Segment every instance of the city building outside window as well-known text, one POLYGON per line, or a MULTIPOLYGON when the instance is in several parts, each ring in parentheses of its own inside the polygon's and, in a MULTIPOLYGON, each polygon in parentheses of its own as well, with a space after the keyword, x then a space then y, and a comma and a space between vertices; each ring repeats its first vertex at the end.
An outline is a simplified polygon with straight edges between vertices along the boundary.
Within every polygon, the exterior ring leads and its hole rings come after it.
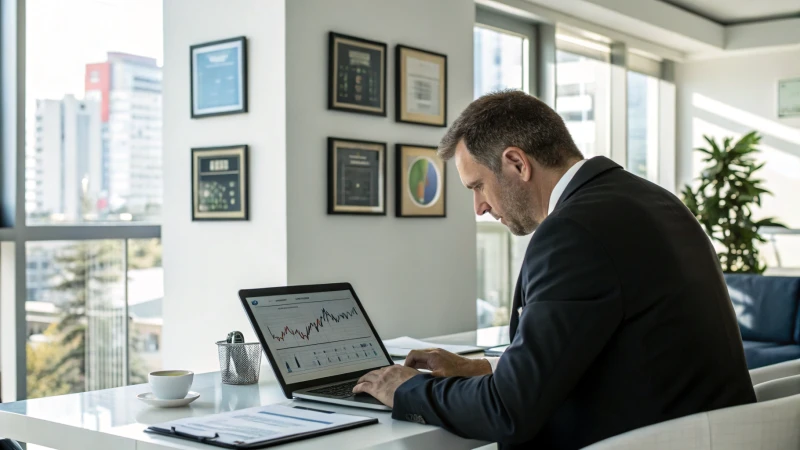
MULTIPOLYGON (((26 367, 3 372, 3 381, 23 376, 27 390, 17 396, 30 398, 101 389, 146 382, 146 374, 161 367, 163 272, 159 224, 163 194, 162 171, 162 85, 163 45, 162 0, 129 0, 110 2, 103 0, 27 0, 21 20, 25 25, 24 67, 2 67, 2 71, 21 71, 25 79, 24 149, 14 158, 15 148, 0 148, 3 161, 24 164, 24 179, 15 181, 24 194, 14 207, 24 209, 25 223, 5 224, 3 240, 15 240, 15 234, 38 236, 11 249, 25 274, 24 298, 14 298, 14 289, 5 289, 1 301, 25 306, 25 341, 17 346, 26 354, 26 367)), ((0 332, 0 340, 12 337, 15 330, 4 327, 0 332)))

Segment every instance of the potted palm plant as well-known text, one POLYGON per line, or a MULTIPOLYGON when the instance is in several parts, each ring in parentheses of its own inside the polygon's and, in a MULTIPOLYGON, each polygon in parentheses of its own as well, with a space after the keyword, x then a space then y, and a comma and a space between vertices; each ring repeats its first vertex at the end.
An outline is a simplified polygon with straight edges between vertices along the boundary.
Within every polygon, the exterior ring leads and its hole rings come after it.
POLYGON ((757 147, 762 137, 754 131, 749 133, 734 143, 731 137, 724 138, 721 146, 710 136, 703 136, 709 147, 695 149, 706 155, 703 160, 707 164, 703 169, 694 189, 687 183, 682 192, 683 202, 696 217, 712 240, 718 244, 718 257, 724 273, 747 273, 762 274, 766 269, 766 265, 760 260, 756 242, 767 242, 759 233, 759 228, 765 226, 784 226, 767 217, 757 221, 752 218, 754 205, 761 206, 761 195, 772 193, 763 187, 763 180, 756 178, 754 174, 765 165, 756 163, 755 155, 760 151, 757 147))

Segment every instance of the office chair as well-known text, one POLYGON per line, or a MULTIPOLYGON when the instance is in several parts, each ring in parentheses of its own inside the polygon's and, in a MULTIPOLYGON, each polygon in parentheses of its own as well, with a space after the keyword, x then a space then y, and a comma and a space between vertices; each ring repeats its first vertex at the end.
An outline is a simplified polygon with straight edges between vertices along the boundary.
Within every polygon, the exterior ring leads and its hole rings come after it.
POLYGON ((22 450, 22 448, 16 441, 9 439, 0 438, 0 450, 22 450))
POLYGON ((758 401, 761 402, 773 400, 800 394, 800 375, 796 375, 764 382, 753 387, 758 401))

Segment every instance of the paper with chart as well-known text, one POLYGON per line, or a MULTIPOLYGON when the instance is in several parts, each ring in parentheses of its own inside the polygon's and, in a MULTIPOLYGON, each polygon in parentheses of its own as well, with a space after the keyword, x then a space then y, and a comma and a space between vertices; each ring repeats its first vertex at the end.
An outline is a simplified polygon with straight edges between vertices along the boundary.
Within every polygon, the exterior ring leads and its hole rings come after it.
POLYGON ((411 350, 419 350, 435 348, 439 348, 457 354, 462 354, 480 352, 483 348, 474 346, 458 345, 439 344, 432 342, 427 342, 405 336, 397 338, 383 341, 388 353, 392 356, 397 357, 406 357, 411 350))
POLYGON ((349 290, 248 298, 248 304, 287 384, 295 383, 384 366, 392 363, 385 356, 363 313, 349 290))
POLYGON ((194 438, 203 438, 210 439, 209 443, 235 445, 244 445, 283 439, 292 436, 315 433, 328 429, 344 428, 361 423, 378 422, 372 418, 295 408, 282 405, 270 405, 205 416, 185 418, 152 426, 150 429, 163 434, 176 434, 194 438))

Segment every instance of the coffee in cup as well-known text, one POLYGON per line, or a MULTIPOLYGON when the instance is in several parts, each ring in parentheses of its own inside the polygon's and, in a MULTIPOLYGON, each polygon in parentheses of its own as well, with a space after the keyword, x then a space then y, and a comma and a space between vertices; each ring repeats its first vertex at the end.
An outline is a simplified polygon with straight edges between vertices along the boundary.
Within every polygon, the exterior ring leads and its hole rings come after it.
POLYGON ((184 399, 188 393, 193 381, 193 372, 186 370, 164 370, 149 373, 149 381, 154 397, 158 399, 169 400, 184 399))

